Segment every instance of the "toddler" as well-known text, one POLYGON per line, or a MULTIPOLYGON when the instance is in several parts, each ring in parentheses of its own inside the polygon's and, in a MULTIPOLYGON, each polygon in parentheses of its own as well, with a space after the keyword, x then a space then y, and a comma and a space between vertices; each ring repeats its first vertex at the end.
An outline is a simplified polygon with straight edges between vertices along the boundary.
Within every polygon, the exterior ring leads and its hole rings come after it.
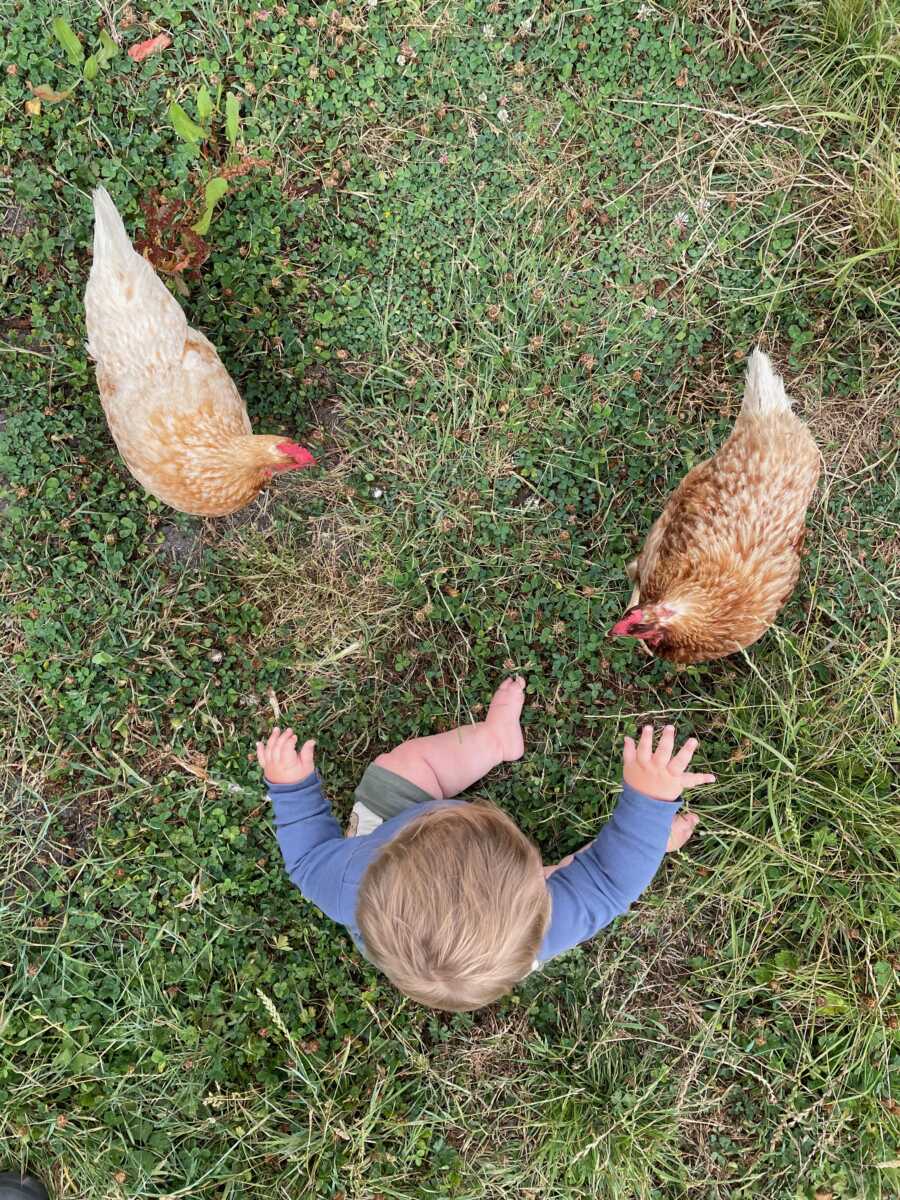
POLYGON ((520 721, 526 682, 517 676, 499 686, 483 722, 406 742, 378 758, 367 768, 354 796, 355 835, 345 838, 327 803, 314 764, 314 741, 306 741, 298 752, 295 732, 275 728, 266 742, 257 742, 257 754, 273 805, 278 840, 290 878, 323 912, 349 929, 357 946, 403 993, 430 1007, 455 1011, 474 1010, 497 999, 540 964, 587 939, 628 908, 651 882, 665 851, 679 849, 692 834, 698 818, 678 812, 681 791, 716 778, 687 770, 697 744, 692 738, 676 753, 674 727, 666 726, 654 750, 652 727, 644 726, 638 742, 625 738, 623 789, 612 816, 593 842, 554 866, 543 867, 539 850, 504 812, 485 802, 453 799, 500 763, 519 759, 525 751, 520 721))

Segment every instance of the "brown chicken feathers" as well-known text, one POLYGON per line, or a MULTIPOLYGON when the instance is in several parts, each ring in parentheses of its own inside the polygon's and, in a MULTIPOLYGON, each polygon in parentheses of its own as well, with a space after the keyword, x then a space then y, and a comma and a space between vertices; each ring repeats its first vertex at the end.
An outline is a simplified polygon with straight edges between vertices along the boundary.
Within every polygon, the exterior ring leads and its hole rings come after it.
POLYGON ((729 655, 756 642, 770 626, 797 584, 805 527, 805 515, 820 475, 820 455, 812 436, 792 410, 782 382, 765 353, 755 349, 749 360, 742 408, 729 438, 713 457, 692 469, 682 480, 651 529, 639 557, 628 568, 635 585, 628 610, 609 635, 639 638, 652 654, 676 663, 694 663, 729 655))
POLYGON ((184 312, 148 262, 134 251, 119 214, 105 188, 94 191, 95 230, 93 263, 85 294, 88 351, 95 361, 99 394, 112 436, 131 474, 153 495, 179 511, 204 516, 228 515, 250 502, 273 474, 314 464, 310 451, 282 437, 254 435, 243 400, 209 340, 188 325, 184 312))

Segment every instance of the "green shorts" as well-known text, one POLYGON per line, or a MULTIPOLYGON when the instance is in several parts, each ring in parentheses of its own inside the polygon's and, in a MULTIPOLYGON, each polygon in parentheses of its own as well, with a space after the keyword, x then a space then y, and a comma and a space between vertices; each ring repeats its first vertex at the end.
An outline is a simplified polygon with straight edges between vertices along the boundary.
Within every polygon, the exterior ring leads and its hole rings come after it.
POLYGON ((354 793, 354 803, 347 835, 364 834, 372 832, 384 822, 419 804, 433 801, 434 797, 419 787, 394 772, 371 763, 367 768, 360 783, 354 793))
POLYGON ((433 801, 434 797, 419 787, 393 772, 375 764, 369 764, 360 783, 354 793, 354 801, 365 808, 369 813, 383 821, 389 820, 417 804, 433 801))

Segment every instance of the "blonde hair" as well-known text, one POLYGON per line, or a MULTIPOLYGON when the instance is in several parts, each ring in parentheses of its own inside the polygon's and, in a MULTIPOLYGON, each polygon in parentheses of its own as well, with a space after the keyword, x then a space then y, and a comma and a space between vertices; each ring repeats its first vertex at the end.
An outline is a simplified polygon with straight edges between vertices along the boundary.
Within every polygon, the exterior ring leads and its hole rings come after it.
POLYGON ((428 1007, 453 1011, 472 1011, 497 999, 530 972, 550 919, 550 902, 538 849, 502 811, 482 800, 469 804, 428 810, 408 823, 381 850, 363 875, 357 901, 357 920, 367 955, 402 992, 428 1007))

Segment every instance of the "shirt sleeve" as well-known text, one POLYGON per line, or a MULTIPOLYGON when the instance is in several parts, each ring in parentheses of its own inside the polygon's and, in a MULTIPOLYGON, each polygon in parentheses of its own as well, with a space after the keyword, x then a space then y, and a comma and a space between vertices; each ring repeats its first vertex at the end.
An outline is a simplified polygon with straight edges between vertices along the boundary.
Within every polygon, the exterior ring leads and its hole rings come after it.
POLYGON ((356 839, 345 839, 324 795, 319 775, 314 772, 298 784, 266 784, 273 807, 276 835, 288 875, 304 896, 334 920, 347 924, 342 902, 342 880, 356 839))
POLYGON ((681 803, 654 799, 625 784, 613 814, 592 844, 577 853, 570 864, 555 871, 546 881, 551 897, 551 923, 537 957, 543 962, 590 938, 619 915, 623 914, 649 885, 658 869, 665 852, 674 816, 681 803))

